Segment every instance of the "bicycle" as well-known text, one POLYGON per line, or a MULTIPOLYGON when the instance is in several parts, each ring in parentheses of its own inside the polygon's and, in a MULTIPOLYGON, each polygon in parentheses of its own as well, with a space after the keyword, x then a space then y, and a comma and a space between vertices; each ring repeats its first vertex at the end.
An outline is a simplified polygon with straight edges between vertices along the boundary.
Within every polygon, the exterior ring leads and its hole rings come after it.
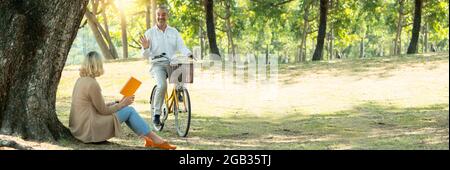
MULTIPOLYGON (((169 68, 169 84, 175 83, 172 88, 170 97, 166 91, 164 101, 161 108, 160 123, 159 125, 152 124, 156 131, 162 131, 169 114, 173 113, 175 118, 175 125, 177 133, 180 137, 186 137, 189 131, 191 118, 191 103, 189 94, 188 90, 184 86, 178 87, 176 83, 181 83, 179 82, 188 83, 193 83, 193 63, 181 63, 174 66, 171 65, 169 68), (173 73, 180 73, 179 77, 175 76, 172 76, 173 73), (192 72, 186 72, 190 70, 192 72)), ((154 101, 154 97, 157 85, 155 85, 152 90, 150 98, 151 113, 153 119, 154 101)))

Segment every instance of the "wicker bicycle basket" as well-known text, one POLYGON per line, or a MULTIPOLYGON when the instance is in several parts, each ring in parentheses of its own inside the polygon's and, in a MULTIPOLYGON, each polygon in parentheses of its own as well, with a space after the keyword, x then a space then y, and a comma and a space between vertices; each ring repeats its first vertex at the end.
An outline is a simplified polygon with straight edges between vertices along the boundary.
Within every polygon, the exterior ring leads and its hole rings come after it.
POLYGON ((169 66, 169 72, 168 70, 169 78, 169 83, 193 83, 194 71, 194 67, 193 63, 179 63, 181 64, 173 65, 169 66))

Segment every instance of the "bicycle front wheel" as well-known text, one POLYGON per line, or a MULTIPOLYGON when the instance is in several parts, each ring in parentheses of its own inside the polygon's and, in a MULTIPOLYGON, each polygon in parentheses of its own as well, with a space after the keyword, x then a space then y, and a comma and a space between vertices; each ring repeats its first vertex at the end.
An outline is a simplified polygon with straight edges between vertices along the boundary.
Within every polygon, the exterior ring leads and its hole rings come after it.
POLYGON ((175 125, 177 132, 177 134, 181 137, 186 137, 189 131, 191 118, 191 106, 190 97, 187 89, 186 88, 182 88, 182 89, 176 91, 178 99, 176 104, 174 106, 175 125))

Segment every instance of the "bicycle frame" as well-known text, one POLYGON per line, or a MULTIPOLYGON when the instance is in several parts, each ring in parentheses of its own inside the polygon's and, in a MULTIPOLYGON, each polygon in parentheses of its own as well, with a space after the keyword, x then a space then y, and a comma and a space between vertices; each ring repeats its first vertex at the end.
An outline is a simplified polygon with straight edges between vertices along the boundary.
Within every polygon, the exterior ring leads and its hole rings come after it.
MULTIPOLYGON (((170 98, 167 92, 165 95, 165 100, 164 100, 168 110, 167 109, 168 113, 172 113, 174 112, 174 108, 178 106, 178 99, 176 95, 176 88, 174 88, 176 87, 172 88, 170 96, 170 98)), ((184 101, 183 103, 185 103, 184 101)))

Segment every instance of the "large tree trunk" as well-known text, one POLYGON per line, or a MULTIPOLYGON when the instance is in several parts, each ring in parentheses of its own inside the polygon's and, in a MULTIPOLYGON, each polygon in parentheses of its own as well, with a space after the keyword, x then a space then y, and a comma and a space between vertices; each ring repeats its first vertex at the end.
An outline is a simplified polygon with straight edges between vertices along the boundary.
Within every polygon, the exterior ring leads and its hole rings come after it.
POLYGON ((394 47, 394 54, 398 55, 401 54, 402 43, 401 42, 401 35, 402 33, 404 12, 403 13, 404 8, 404 4, 405 0, 398 0, 399 6, 398 16, 397 29, 396 37, 394 47))
POLYGON ((36 0, 28 1, 3 0, 0 4, 0 31, 1 29, 0 39, 0 134, 17 135, 27 139, 51 141, 67 137, 71 137, 70 131, 58 120, 55 109, 56 91, 69 50, 75 37, 87 5, 88 0, 57 1, 36 0))
POLYGON ((409 47, 408 46, 407 54, 414 54, 418 52, 418 41, 420 33, 421 24, 422 12, 423 0, 415 0, 415 4, 414 21, 413 26, 412 35, 409 47))
POLYGON ((216 57, 219 57, 219 58, 212 58, 215 59, 220 59, 220 54, 217 46, 216 39, 215 27, 214 18, 214 10, 213 8, 214 4, 214 0, 204 0, 204 6, 206 14, 206 18, 207 34, 209 42, 210 49, 210 53, 217 55, 216 57))
POLYGON ((324 42, 326 34, 327 17, 328 9, 328 0, 320 0, 320 21, 319 30, 318 34, 316 47, 313 56, 312 60, 315 61, 324 59, 323 58, 323 52, 324 42))

